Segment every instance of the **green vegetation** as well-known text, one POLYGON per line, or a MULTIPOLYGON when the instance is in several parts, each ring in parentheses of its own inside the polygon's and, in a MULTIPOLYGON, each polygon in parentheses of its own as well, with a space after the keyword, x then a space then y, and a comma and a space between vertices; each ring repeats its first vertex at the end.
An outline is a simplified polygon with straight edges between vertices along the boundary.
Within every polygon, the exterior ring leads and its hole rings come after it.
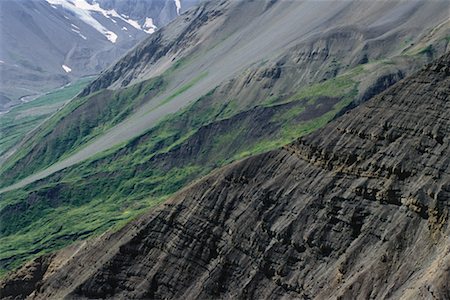
POLYGON ((432 56, 433 58, 434 51, 433 47, 431 44, 429 45, 424 48, 420 50, 419 50, 418 54, 423 55, 424 55, 431 58, 432 56))
MULTIPOLYGON (((356 93, 357 85, 348 75, 307 87, 274 103, 239 111, 236 101, 220 102, 214 89, 183 110, 167 117, 146 133, 78 165, 67 169, 19 190, 0 195, 0 271, 5 272, 36 256, 65 246, 75 241, 99 234, 110 228, 121 225, 161 202, 184 186, 214 169, 238 159, 279 147, 324 125, 352 100, 356 93)), ((154 91, 155 81, 152 86, 145 82, 139 89, 126 89, 116 94, 114 99, 127 98, 138 99, 150 91, 154 91)), ((81 103, 77 103, 64 109, 76 110, 81 103)), ((90 97, 100 97, 98 93, 90 97)))
MULTIPOLYGON (((26 140, 24 145, 0 167, 0 172, 2 179, 0 186, 6 186, 73 154, 95 138, 122 121, 145 103, 157 96, 165 90, 170 77, 174 71, 181 69, 190 61, 187 57, 176 61, 173 66, 162 75, 117 91, 105 90, 99 91, 88 96, 76 98, 38 128, 30 139, 26 140)), ((166 104, 189 89, 208 75, 205 71, 175 91, 156 107, 166 104)))
MULTIPOLYGON (((291 102, 300 99, 304 99, 308 98, 311 104, 321 97, 341 97, 352 98, 357 95, 354 93, 357 92, 357 84, 354 78, 361 74, 364 70, 364 66, 359 66, 342 75, 325 81, 302 88, 296 93, 288 97, 283 98, 275 95, 263 103, 267 106, 291 102)), ((290 116, 286 117, 290 119, 290 116)))
POLYGON ((341 97, 346 95, 354 89, 355 83, 350 75, 344 75, 339 77, 328 80, 324 82, 307 87, 296 94, 293 98, 309 98, 315 100, 319 98, 324 96, 333 97, 341 97))
POLYGON ((191 55, 187 57, 183 57, 174 62, 174 64, 165 72, 165 76, 168 77, 171 75, 176 71, 184 68, 194 57, 195 56, 191 55))
POLYGON ((161 76, 149 80, 118 91, 104 90, 93 94, 88 97, 80 97, 73 100, 36 130, 34 136, 26 141, 23 147, 0 168, 3 178, 2 185, 4 186, 29 175, 71 154, 100 134, 122 121, 145 102, 159 94, 166 86, 166 82, 161 76))
POLYGON ((69 100, 76 96, 93 78, 85 78, 76 82, 42 96, 32 101, 13 108, 7 113, 0 116, 0 136, 2 137, 0 140, 0 155, 2 155, 9 149, 15 145, 29 132, 35 128, 69 100))
MULTIPOLYGON (((418 59, 423 59, 424 57, 429 60, 433 58, 436 53, 435 54, 436 51, 433 45, 435 44, 429 44, 424 46, 423 44, 418 44, 416 45, 412 45, 404 50, 403 50, 402 54, 409 56, 415 57, 418 59)), ((449 42, 448 37, 444 37, 440 39, 440 41, 449 42)))
POLYGON ((193 79, 189 82, 184 85, 178 89, 161 103, 159 106, 163 105, 169 102, 186 91, 192 87, 201 80, 207 76, 207 72, 203 72, 198 76, 193 79))

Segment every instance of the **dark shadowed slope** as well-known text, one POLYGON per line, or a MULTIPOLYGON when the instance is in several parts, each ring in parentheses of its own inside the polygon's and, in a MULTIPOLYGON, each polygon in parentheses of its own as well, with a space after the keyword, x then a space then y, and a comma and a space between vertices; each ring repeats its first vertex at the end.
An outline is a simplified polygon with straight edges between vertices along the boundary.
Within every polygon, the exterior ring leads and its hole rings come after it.
POLYGON ((357 298, 448 299, 450 295, 450 251, 448 218, 450 199, 450 53, 441 59, 318 131, 284 148, 246 159, 222 169, 184 190, 164 205, 119 230, 60 253, 42 258, 29 264, 2 282, 2 295, 15 295, 20 291, 34 291, 30 298, 85 298, 108 297, 116 299, 169 298, 271 298, 283 296, 290 298, 357 298))

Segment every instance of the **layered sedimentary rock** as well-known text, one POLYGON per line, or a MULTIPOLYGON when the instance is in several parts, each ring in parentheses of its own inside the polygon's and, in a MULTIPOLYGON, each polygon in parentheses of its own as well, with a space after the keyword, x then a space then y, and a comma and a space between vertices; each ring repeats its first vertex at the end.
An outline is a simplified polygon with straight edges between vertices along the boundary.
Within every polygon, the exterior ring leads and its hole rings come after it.
POLYGON ((219 170, 182 191, 162 206, 117 231, 103 236, 65 252, 57 267, 48 268, 53 263, 41 258, 45 264, 34 261, 31 270, 47 265, 44 272, 26 272, 27 266, 2 282, 2 296, 17 296, 11 286, 18 286, 31 276, 35 283, 30 298, 86 298, 143 299, 166 298, 192 299, 231 298, 333 298, 342 299, 399 298, 448 299, 450 295, 450 249, 448 217, 450 202, 450 53, 415 75, 401 81, 383 93, 332 122, 324 128, 281 149, 249 158, 219 170))

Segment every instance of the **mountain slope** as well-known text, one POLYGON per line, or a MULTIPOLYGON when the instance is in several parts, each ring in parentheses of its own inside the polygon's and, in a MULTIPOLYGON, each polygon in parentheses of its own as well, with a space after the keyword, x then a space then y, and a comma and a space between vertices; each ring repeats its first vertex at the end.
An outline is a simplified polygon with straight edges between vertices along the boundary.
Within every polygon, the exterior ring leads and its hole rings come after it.
POLYGON ((269 298, 285 296, 291 298, 360 298, 445 299, 450 296, 450 246, 449 241, 450 175, 450 53, 439 60, 314 133, 280 149, 246 159, 219 170, 182 191, 162 206, 117 231, 100 236, 96 239, 34 261, 2 282, 2 294, 14 296, 22 286, 37 299, 49 297, 108 297, 117 299, 150 298, 269 298))
POLYGON ((0 223, 0 266, 4 269, 10 269, 40 253, 57 249, 73 241, 97 234, 118 222, 129 220, 149 207, 161 202, 184 185, 218 167, 240 158, 272 149, 287 143, 296 137, 310 132, 328 122, 352 100, 354 88, 341 95, 334 91, 333 95, 299 96, 298 100, 280 104, 256 107, 230 116, 234 103, 216 103, 216 97, 221 91, 214 91, 179 113, 169 117, 146 133, 117 148, 77 165, 66 169, 24 188, 1 194, 0 223))
POLYGON ((58 89, 52 91, 34 100, 15 107, 0 117, 0 134, 2 137, 0 144, 0 163, 8 156, 8 151, 12 151, 13 148, 18 147, 19 142, 35 128, 49 117, 56 111, 71 99, 77 95, 93 78, 87 77, 58 89))
MULTIPOLYGON (((43 132, 52 133, 34 137, 2 167, 3 185, 9 184, 46 167, 51 167, 27 179, 16 187, 35 181, 86 159, 145 132, 154 126, 166 115, 174 113, 218 87, 231 97, 224 100, 236 102, 239 110, 249 109, 263 102, 282 100, 306 86, 336 77, 365 63, 369 68, 361 76, 351 79, 359 84, 359 95, 355 102, 368 98, 414 70, 435 55, 441 54, 448 48, 448 41, 445 37, 449 29, 447 16, 448 2, 434 1, 420 1, 412 3, 391 1, 363 2, 322 2, 308 1, 299 3, 289 1, 271 2, 223 1, 218 3, 213 1, 203 4, 156 33, 100 76, 82 93, 83 97, 132 87, 136 84, 162 76, 167 79, 165 89, 156 95, 145 100, 123 120, 113 126, 107 126, 101 134, 92 137, 91 132, 81 132, 74 140, 67 136, 62 124, 55 119, 41 127, 43 132), (66 149, 53 151, 44 145, 52 145, 57 140, 69 141, 66 149), (433 52, 422 51, 422 42, 432 46, 433 52), (432 31, 438 24, 442 31, 432 31), (38 157, 45 157, 42 161, 34 160, 38 157), (395 18, 389 14, 402 16, 395 18), (422 26, 416 27, 420 20, 422 26), (81 144, 73 142, 84 140, 81 144)), ((79 118, 69 110, 64 117, 71 127, 80 127, 79 118)), ((110 118, 99 123, 110 123, 110 118)), ((86 102, 85 98, 77 102, 86 102)))
POLYGON ((125 223, 149 208, 165 200, 176 191, 213 170, 239 159, 275 149, 319 128, 349 108, 379 93, 448 48, 449 23, 444 12, 450 2, 420 1, 411 6, 410 2, 334 2, 337 15, 331 18, 336 28, 326 21, 306 35, 303 20, 308 27, 312 16, 302 20, 291 14, 312 7, 319 17, 327 3, 317 2, 279 1, 271 6, 262 1, 212 1, 190 11, 153 35, 103 74, 79 96, 32 133, 0 168, 1 186, 8 186, 0 192, 0 274, 17 267, 35 257, 61 248, 75 241, 99 234, 112 227, 125 223), (266 59, 254 61, 247 40, 263 39, 266 32, 288 31, 283 37, 272 36, 275 45, 266 52, 257 52, 266 59), (403 16, 392 23, 386 17, 392 9, 403 16), (344 8, 350 8, 368 17, 353 19, 344 8), (240 66, 233 63, 242 53, 245 57, 240 66), (269 31, 262 30, 260 24, 265 24, 269 31), (365 25, 377 24, 376 30, 365 25), (25 177, 16 185, 8 185, 25 177), (413 38, 405 43, 405 37, 413 38))
MULTIPOLYGON (((173 20, 179 13, 175 1, 171 0, 144 1, 126 0, 117 1, 65 0, 49 0, 15 1, 1 1, 0 16, 1 38, 2 46, 0 50, 0 112, 20 102, 19 98, 31 99, 49 90, 63 85, 87 75, 98 74, 148 35, 173 20)), ((184 1, 182 7, 182 11, 190 7, 196 1, 184 1)))

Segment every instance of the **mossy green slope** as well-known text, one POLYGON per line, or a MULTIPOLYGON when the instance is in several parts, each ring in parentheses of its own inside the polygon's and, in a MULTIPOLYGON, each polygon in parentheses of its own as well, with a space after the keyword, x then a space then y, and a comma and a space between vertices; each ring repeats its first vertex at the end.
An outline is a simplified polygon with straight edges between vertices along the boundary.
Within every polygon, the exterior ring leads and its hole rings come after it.
POLYGON ((309 92, 306 98, 301 92, 288 96, 279 103, 263 104, 244 111, 233 109, 238 107, 233 101, 219 103, 215 89, 182 111, 169 116, 145 134, 85 162, 21 189, 0 195, 0 254, 0 265, 3 271, 13 268, 35 256, 60 248, 74 241, 98 234, 113 226, 119 226, 149 208, 159 203, 187 184, 216 168, 241 158, 273 149, 287 143, 324 125, 353 100, 357 92, 357 82, 344 77, 335 79, 342 84, 342 88, 335 91, 331 98, 323 83, 309 87, 304 90, 314 89, 314 93, 309 92))
POLYGON ((92 77, 87 77, 64 87, 48 93, 30 102, 28 102, 13 108, 8 112, 0 116, 0 157, 8 150, 15 145, 29 132, 36 127, 47 118, 68 101, 77 95, 88 83, 92 81, 92 77))
POLYGON ((27 176, 43 168, 72 153, 79 147, 86 144, 95 137, 122 121, 138 107, 165 89, 165 82, 162 76, 152 79, 118 91, 103 90, 88 96, 75 98, 36 130, 33 137, 25 141, 24 145, 0 169, 3 179, 0 185, 4 186, 27 176))

